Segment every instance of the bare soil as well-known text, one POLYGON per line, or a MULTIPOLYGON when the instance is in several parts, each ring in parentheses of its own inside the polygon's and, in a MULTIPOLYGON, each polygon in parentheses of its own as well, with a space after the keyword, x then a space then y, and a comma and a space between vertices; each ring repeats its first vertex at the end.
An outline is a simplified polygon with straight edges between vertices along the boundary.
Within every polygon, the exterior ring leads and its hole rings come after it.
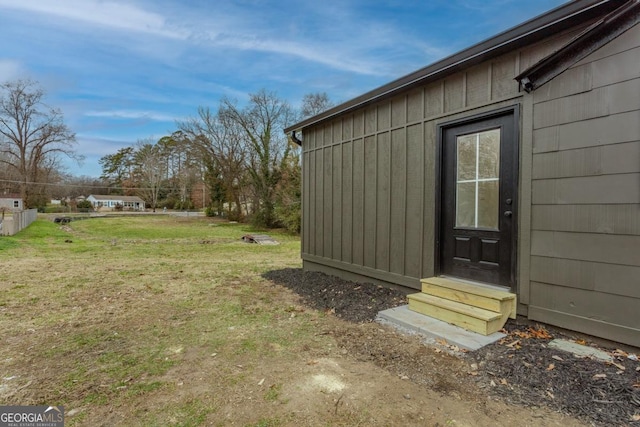
MULTIPOLYGON (((442 341, 440 348, 427 348, 415 337, 401 336, 372 322, 380 310, 404 304, 406 300, 404 292, 370 284, 358 284, 315 272, 304 272, 300 269, 284 269, 267 273, 265 277, 298 293, 306 304, 357 325, 337 327, 326 331, 337 339, 343 349, 358 360, 372 363, 427 390, 447 396, 454 396, 482 408, 491 408, 494 399, 516 405, 520 408, 530 408, 537 414, 551 411, 569 415, 592 425, 640 425, 640 364, 637 359, 637 348, 615 348, 615 343, 607 343, 548 326, 536 325, 524 319, 510 320, 505 327, 506 338, 494 344, 468 354, 453 351, 454 357, 446 352, 452 348, 442 341), (571 354, 549 347, 548 343, 556 337, 607 350, 613 359, 610 363, 591 358, 578 358, 571 354)), ((514 423, 522 425, 520 420, 513 419, 514 423)), ((501 424, 507 419, 499 418, 501 424)))

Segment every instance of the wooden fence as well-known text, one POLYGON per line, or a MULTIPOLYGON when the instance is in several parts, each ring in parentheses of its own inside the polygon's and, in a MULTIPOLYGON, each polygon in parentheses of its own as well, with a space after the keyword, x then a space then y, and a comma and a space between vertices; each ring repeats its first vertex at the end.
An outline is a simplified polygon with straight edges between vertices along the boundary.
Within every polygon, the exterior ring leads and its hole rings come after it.
POLYGON ((35 221, 37 217, 37 209, 30 209, 22 211, 13 212, 11 217, 7 216, 3 218, 0 216, 0 235, 5 236, 9 236, 14 235, 31 224, 31 223, 35 221))

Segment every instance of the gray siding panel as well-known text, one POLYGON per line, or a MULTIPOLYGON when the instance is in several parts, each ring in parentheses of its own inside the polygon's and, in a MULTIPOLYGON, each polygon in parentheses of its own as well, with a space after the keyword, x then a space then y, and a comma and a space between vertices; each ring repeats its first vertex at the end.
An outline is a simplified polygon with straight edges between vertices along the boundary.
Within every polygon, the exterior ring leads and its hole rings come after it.
POLYGON ((365 116, 363 111, 359 111, 354 113, 353 120, 353 137, 355 138, 362 137, 364 134, 364 126, 365 116))
POLYGON ((377 110, 375 106, 369 108, 365 111, 364 124, 364 135, 370 135, 376 131, 377 123, 377 110))
POLYGON ((533 158, 533 179, 551 178, 574 177, 596 175, 635 173, 640 172, 640 141, 635 142, 555 152, 535 154, 533 158))
POLYGON ((331 258, 332 256, 333 215, 333 178, 332 155, 332 147, 323 148, 323 165, 324 171, 323 180, 324 178, 323 186, 324 192, 323 205, 323 256, 331 258))
POLYGON ((533 230, 532 235, 532 255, 538 256, 598 262, 634 266, 640 266, 640 236, 576 233, 533 230))
POLYGON ((594 291, 545 284, 536 282, 532 285, 531 305, 545 308, 550 310, 564 313, 568 315, 584 317, 598 321, 640 329, 640 323, 637 319, 638 299, 594 291))
POLYGON ((342 179, 342 145, 337 145, 332 147, 332 164, 333 168, 332 172, 333 180, 332 201, 333 205, 332 214, 332 257, 336 259, 342 259, 342 241, 343 237, 342 226, 342 218, 344 214, 343 210, 342 201, 343 180, 342 179))
POLYGON ((492 76, 491 87, 491 99, 496 100, 502 99, 506 97, 516 95, 518 92, 518 83, 513 79, 517 75, 516 68, 516 55, 512 54, 509 54, 495 60, 492 64, 491 75, 492 76))
POLYGON ((423 91, 421 88, 420 90, 414 91, 410 93, 407 98, 407 122, 412 123, 421 120, 423 116, 423 91))
POLYGON ((405 275, 412 277, 421 277, 422 242, 423 238, 423 202, 424 188, 427 184, 424 175, 424 149, 422 125, 418 124, 407 128, 407 164, 406 173, 407 177, 406 198, 406 239, 405 262, 405 275))
POLYGON ((342 127, 342 120, 336 120, 332 125, 332 137, 329 143, 333 143, 337 142, 342 141, 342 136, 343 132, 342 127))
POLYGON ((590 64, 593 70, 593 83, 594 87, 606 86, 627 80, 636 79, 640 79, 640 47, 616 54, 590 64))
POLYGON ((314 224, 315 232, 315 246, 312 253, 319 256, 323 256, 323 229, 324 225, 323 206, 324 206, 323 199, 324 195, 323 182, 323 152, 319 150, 315 152, 315 220, 314 224))
POLYGON ((380 131, 388 130, 391 125, 391 106, 389 102, 387 102, 379 105, 377 110, 378 114, 377 119, 377 130, 380 131))
POLYGON ((390 241, 389 237, 390 227, 390 151, 391 147, 390 140, 390 134, 387 132, 378 134, 377 139, 377 170, 376 176, 377 182, 376 207, 377 214, 376 223, 375 268, 385 271, 389 271, 389 249, 390 241))
POLYGON ((617 204, 609 205, 600 204, 596 205, 537 205, 532 207, 532 228, 536 230, 615 234, 640 235, 640 204, 617 204))
POLYGON ((578 62, 575 66, 579 66, 584 64, 602 59, 639 46, 638 40, 640 40, 640 25, 636 25, 628 30, 585 58, 578 62))
POLYGON ((444 103, 443 96, 443 82, 438 83, 425 87, 424 104, 424 108, 425 118, 432 117, 443 113, 443 107, 444 103))
POLYGON ((423 222, 422 277, 429 277, 435 275, 435 228, 436 220, 435 201, 436 197, 435 192, 435 183, 436 181, 435 164, 437 139, 436 124, 435 120, 424 123, 424 195, 423 222))
POLYGON ((640 110, 636 110, 624 113, 552 127, 544 128, 534 131, 534 153, 590 147, 625 142, 636 141, 640 140, 640 110))
POLYGON ((464 107, 464 76, 461 72, 448 78, 444 82, 444 111, 449 112, 456 111, 464 107))
POLYGON ((365 231, 364 227, 365 219, 365 180, 364 143, 363 139, 356 139, 353 143, 353 150, 352 154, 353 158, 353 222, 352 245, 352 263, 359 265, 364 265, 364 235, 365 231))
POLYGON ((636 173, 612 175, 540 180, 534 181, 532 189, 533 204, 633 204, 640 203, 640 174, 636 173))
POLYGON ((404 274, 405 256, 405 244, 406 224, 405 220, 406 212, 406 204, 407 182, 406 171, 407 171, 406 158, 407 154, 406 131, 405 127, 392 132, 391 137, 391 174, 390 215, 390 240, 389 245, 390 255, 390 271, 397 274, 404 274))
POLYGON ((540 103, 534 105, 534 128, 536 129, 544 127, 590 119, 609 115, 637 110, 640 103, 640 84, 637 79, 599 88, 588 92, 540 103))
POLYGON ((486 63, 469 70, 466 74, 466 106, 473 106, 486 104, 489 100, 490 95, 490 79, 489 68, 486 63))
POLYGON ((395 98, 392 102, 391 117, 391 123, 392 127, 397 127, 405 124, 407 119, 407 100, 406 96, 404 96, 395 98))
POLYGON ((342 140, 344 141, 348 141, 352 139, 353 135, 353 116, 348 116, 343 119, 342 128, 342 140))
POLYGON ((531 280, 538 282, 549 284, 618 295, 639 299, 636 303, 640 305, 640 267, 592 262, 533 256, 531 266, 531 280))
POLYGON ((311 169, 310 160, 312 153, 304 152, 302 157, 303 161, 302 172, 303 172, 302 191, 302 235, 302 253, 310 253, 310 228, 313 223, 310 213, 310 197, 312 196, 311 189, 312 188, 311 184, 310 173, 311 169))
POLYGON ((376 240, 377 220, 376 216, 377 210, 377 178, 376 174, 377 164, 376 142, 375 137, 366 137, 364 143, 365 154, 364 157, 364 235, 364 266, 376 269, 376 240))
POLYGON ((353 182, 353 161, 352 152, 353 144, 347 141, 342 148, 342 181, 343 185, 342 192, 342 256, 342 261, 349 263, 353 261, 352 249, 353 235, 353 205, 354 201, 353 182))
POLYGON ((537 103, 589 91, 593 88, 592 66, 589 64, 584 66, 567 70, 564 74, 563 78, 552 80, 533 92, 534 102, 537 103))

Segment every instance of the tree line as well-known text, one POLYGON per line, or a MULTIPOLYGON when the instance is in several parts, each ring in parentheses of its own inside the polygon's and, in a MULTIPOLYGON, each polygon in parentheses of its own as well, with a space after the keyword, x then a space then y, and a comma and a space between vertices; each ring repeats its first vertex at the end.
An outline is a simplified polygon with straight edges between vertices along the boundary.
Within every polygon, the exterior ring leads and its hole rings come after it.
POLYGON ((307 94, 302 101, 302 108, 298 111, 275 93, 264 89, 249 95, 249 101, 244 105, 224 97, 216 108, 199 107, 193 117, 177 122, 175 131, 158 139, 145 138, 100 159, 102 174, 99 180, 65 175, 60 166, 61 155, 81 159, 74 150, 75 135, 64 123, 61 111, 47 106, 43 101, 44 93, 37 83, 21 80, 3 84, 0 89, 0 185, 17 189, 28 207, 38 206, 55 192, 79 193, 85 188, 93 188, 92 194, 139 195, 152 210, 163 207, 178 209, 204 208, 209 215, 222 215, 233 220, 250 220, 257 225, 267 227, 282 226, 297 232, 300 226, 300 170, 299 147, 284 134, 283 129, 292 123, 329 109, 333 105, 325 93, 307 94), (51 188, 46 185, 53 182, 70 184, 66 187, 59 185, 51 188))

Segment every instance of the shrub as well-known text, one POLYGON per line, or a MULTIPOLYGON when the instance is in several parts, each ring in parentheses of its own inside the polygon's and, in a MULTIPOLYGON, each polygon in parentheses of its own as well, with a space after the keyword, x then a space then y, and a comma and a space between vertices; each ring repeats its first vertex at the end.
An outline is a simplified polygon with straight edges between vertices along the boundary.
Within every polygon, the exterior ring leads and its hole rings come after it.
POLYGON ((91 201, 87 200, 82 200, 77 203, 77 208, 80 209, 93 209, 93 205, 92 205, 91 201))

